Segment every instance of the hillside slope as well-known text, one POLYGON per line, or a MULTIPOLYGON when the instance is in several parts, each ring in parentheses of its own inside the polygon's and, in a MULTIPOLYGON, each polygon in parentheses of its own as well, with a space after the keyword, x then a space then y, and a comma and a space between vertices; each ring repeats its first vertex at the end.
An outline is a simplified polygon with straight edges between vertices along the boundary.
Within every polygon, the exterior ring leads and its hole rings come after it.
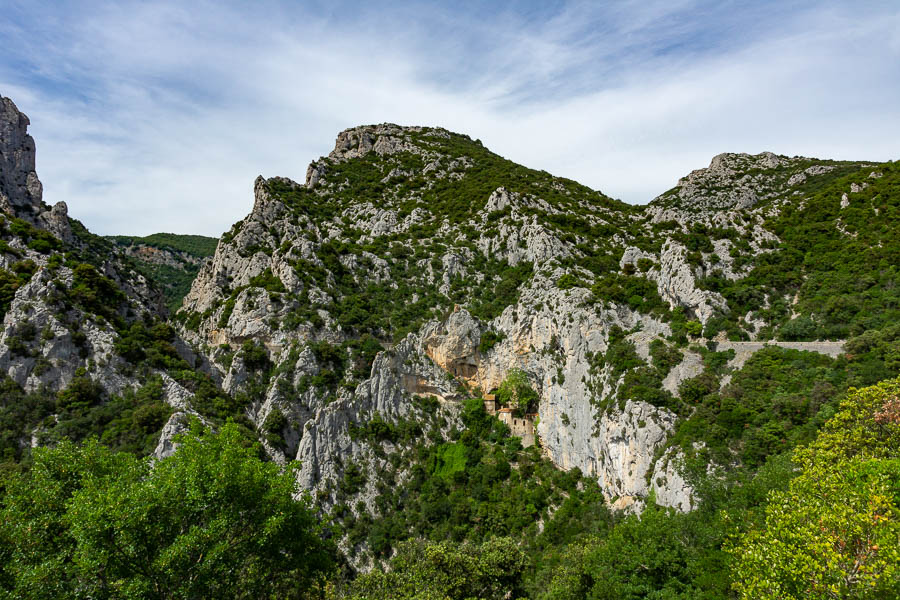
POLYGON ((523 372, 537 397, 516 416, 498 415, 523 436, 534 423, 542 451, 561 469, 576 469, 597 482, 612 507, 640 506, 651 494, 664 505, 687 510, 697 502, 684 464, 698 457, 719 466, 752 465, 815 431, 818 411, 851 383, 872 383, 897 371, 882 349, 895 338, 898 220, 897 171, 893 164, 852 163, 773 155, 722 154, 645 207, 630 207, 573 182, 513 164, 466 137, 439 129, 383 124, 342 131, 331 154, 310 164, 304 184, 281 178, 256 180, 254 210, 222 237, 213 260, 203 266, 177 317, 185 337, 204 349, 223 374, 225 391, 246 397, 248 411, 277 461, 300 460, 302 485, 318 493, 325 506, 334 506, 347 463, 360 470, 365 484, 354 491, 363 512, 374 511, 386 471, 405 477, 387 458, 403 451, 388 440, 360 439, 354 432, 374 420, 397 424, 417 413, 419 398, 436 397, 447 416, 433 443, 452 435, 460 400, 498 390, 513 372, 523 372), (852 361, 775 348, 743 366, 728 352, 716 352, 716 340, 843 340, 864 334, 872 340, 852 361), (785 396, 788 406, 773 409, 757 391, 760 362, 796 366, 792 383, 777 377, 767 393, 785 396), (816 372, 831 372, 828 388, 813 392, 816 372), (736 415, 729 405, 750 402, 747 414, 736 415), (262 374, 246 358, 270 367, 262 374))
POLYGON ((218 239, 202 236, 159 233, 142 237, 121 235, 105 237, 116 245, 124 255, 132 259, 138 270, 159 287, 165 296, 166 304, 171 312, 175 312, 180 306, 198 272, 201 264, 204 259, 213 255, 218 239))
POLYGON ((27 132, 28 120, 9 99, 0 97, 0 315, 0 460, 8 466, 27 460, 31 446, 54 443, 64 437, 79 440, 94 434, 110 445, 141 454, 171 452, 171 436, 184 426, 187 414, 199 414, 186 402, 199 388, 216 385, 210 377, 196 371, 205 363, 165 321, 163 299, 157 288, 124 256, 116 252, 112 243, 88 232, 81 223, 68 217, 66 204, 59 202, 51 208, 43 203, 41 185, 35 170, 35 143, 27 132))
MULTIPOLYGON (((531 595, 537 597, 563 545, 574 553, 586 535, 656 535, 646 527, 684 524, 698 553, 718 566, 703 566, 692 585, 722 591, 717 572, 726 528, 716 519, 723 495, 737 501, 757 473, 789 473, 778 457, 811 440, 848 391, 899 374, 900 171, 894 163, 842 162, 766 154, 721 154, 645 206, 629 206, 574 182, 511 163, 466 136, 434 128, 382 124, 341 131, 332 153, 310 164, 303 184, 280 177, 255 180, 253 210, 219 239, 172 236, 98 238, 68 216, 65 205, 44 206, 25 116, 3 98, 0 147, 0 255, 0 371, 0 425, 6 468, 26 463, 32 446, 94 434, 107 444, 141 455, 167 456, 191 416, 213 425, 232 418, 280 464, 298 461, 297 480, 331 519, 351 567, 367 570, 409 538, 480 542, 509 535, 535 559, 531 595), (614 531, 614 508, 635 513, 650 506, 649 518, 614 531), (198 272, 185 295, 183 286, 193 268, 198 272), (166 312, 184 295, 173 318, 166 312)), ((784 482, 765 475, 759 494, 784 482)))

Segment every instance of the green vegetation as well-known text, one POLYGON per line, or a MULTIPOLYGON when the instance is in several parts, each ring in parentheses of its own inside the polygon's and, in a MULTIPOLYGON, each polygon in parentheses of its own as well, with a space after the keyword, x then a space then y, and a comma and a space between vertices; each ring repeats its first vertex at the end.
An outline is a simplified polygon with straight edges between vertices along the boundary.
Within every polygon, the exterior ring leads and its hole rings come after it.
POLYGON ((73 285, 69 288, 67 297, 87 312, 103 317, 110 321, 117 320, 119 307, 125 300, 125 295, 114 281, 103 275, 92 265, 87 263, 81 263, 73 267, 73 285))
POLYGON ((602 304, 607 301, 623 304, 638 312, 657 315, 662 317, 667 315, 669 307, 658 294, 656 283, 643 277, 618 274, 609 274, 598 279, 591 289, 595 302, 602 304))
POLYGON ((772 252, 759 254, 751 260, 752 269, 747 277, 728 281, 715 270, 700 283, 703 288, 722 293, 728 302, 730 314, 719 319, 705 334, 711 338, 719 329, 739 333, 743 326, 738 317, 752 311, 767 323, 761 335, 783 339, 844 339, 896 323, 900 315, 900 235, 900 164, 887 163, 863 168, 836 170, 830 177, 812 178, 804 202, 789 202, 765 224, 782 241, 772 252), (865 188, 848 196, 849 206, 841 208, 842 196, 855 184, 866 184, 865 188), (795 296, 798 302, 792 309, 801 314, 799 319, 791 319, 791 302, 795 296), (874 170, 883 174, 879 179, 868 177, 874 170), (767 298, 769 308, 761 308, 767 298))
POLYGON ((358 600, 380 599, 401 600, 485 598, 517 598, 521 596, 523 576, 528 562, 524 554, 512 538, 492 538, 479 545, 410 541, 400 544, 396 554, 391 560, 389 570, 377 570, 356 579, 344 590, 332 595, 331 599, 358 600))
MULTIPOLYGON (((900 373, 900 365, 893 360, 895 346, 882 340, 878 331, 848 341, 847 348, 854 355, 833 359, 820 354, 787 349, 771 346, 755 353, 739 371, 732 373, 731 381, 720 391, 719 384, 728 355, 704 351, 705 370, 703 374, 682 384, 680 391, 681 401, 676 410, 682 415, 671 443, 678 445, 690 455, 695 453, 695 443, 703 442, 703 458, 725 465, 736 459, 745 466, 755 468, 764 463, 768 457, 810 442, 827 419, 833 414, 838 402, 849 388, 870 385, 900 373)), ((888 335, 889 340, 898 334, 894 327, 888 335)))
POLYGON ((195 235, 190 235, 166 233, 158 233, 143 237, 120 235, 105 237, 120 246, 143 245, 161 249, 187 253, 192 256, 201 257, 213 256, 218 242, 217 238, 195 235))
POLYGON ((495 345, 504 339, 504 334, 496 332, 490 329, 483 332, 480 337, 479 350, 482 354, 489 352, 495 345))
POLYGON ((188 263, 182 263, 180 268, 165 264, 158 264, 134 259, 135 269, 160 288, 163 294, 168 310, 173 313, 179 309, 183 299, 190 290, 192 284, 199 270, 199 266, 188 263))
POLYGON ((28 472, 5 479, 0 522, 0 592, 14 598, 179 598, 202 597, 258 598, 262 597, 303 598, 332 569, 332 547, 320 540, 320 528, 306 503, 293 498, 297 486, 294 472, 260 461, 237 427, 226 424, 217 435, 194 427, 173 456, 151 467, 150 461, 111 451, 93 440, 81 447, 65 441, 56 447, 36 449, 33 466, 28 472))
POLYGON ((518 438, 510 437, 508 428, 484 410, 483 399, 473 398, 466 401, 462 416, 465 429, 451 433, 452 442, 439 442, 437 403, 423 399, 416 417, 392 424, 377 418, 352 430, 355 440, 367 440, 376 454, 383 456, 391 466, 410 465, 410 476, 399 482, 391 469, 377 469, 373 483, 377 492, 375 512, 369 513, 361 503, 353 510, 346 504, 348 492, 367 478, 357 464, 353 466, 354 480, 340 483, 333 513, 339 530, 353 547, 364 541, 375 556, 387 557, 393 548, 404 548, 403 541, 419 539, 438 541, 468 542, 478 547, 496 537, 513 537, 528 556, 537 561, 545 548, 558 544, 574 535, 604 527, 611 517, 595 482, 582 476, 577 470, 567 473, 558 470, 534 447, 523 450, 518 438), (392 454, 386 454, 382 443, 394 443, 392 454), (544 520, 544 531, 538 531, 536 522, 544 520))
POLYGON ((180 306, 199 270, 199 264, 195 259, 201 259, 213 255, 219 239, 194 235, 183 235, 167 233, 160 233, 143 237, 118 235, 104 238, 122 248, 145 246, 170 253, 167 258, 179 266, 174 266, 160 259, 154 259, 151 254, 146 260, 136 257, 132 259, 137 270, 160 288, 163 293, 170 311, 175 312, 180 306), (185 253, 195 260, 186 260, 177 253, 185 253))
POLYGON ((537 393, 533 388, 526 373, 520 369, 511 369, 499 387, 496 394, 496 399, 502 404, 514 409, 516 415, 521 416, 529 412, 534 412, 539 398, 537 393))
MULTIPOLYGON (((423 128, 408 135, 420 150, 320 163, 324 176, 313 189, 278 178, 266 183, 270 196, 286 205, 274 223, 252 223, 258 241, 236 249, 241 256, 275 261, 238 287, 226 273, 222 297, 202 314, 183 311, 176 317, 188 329, 229 326, 234 311, 267 303, 278 309, 266 324, 287 338, 287 352, 273 364, 280 341, 238 338, 211 351, 241 384, 229 395, 184 356, 174 328, 156 317, 136 314, 119 283, 141 272, 162 288, 171 309, 177 308, 197 270, 190 259, 178 265, 109 259, 116 244, 205 257, 215 251, 216 239, 168 234, 100 239, 73 221, 77 250, 21 220, 0 221, 0 317, 47 258, 47 299, 84 364, 60 391, 27 393, 7 375, 0 383, 0 597, 233 597, 634 599, 888 597, 899 594, 898 381, 860 392, 849 391, 900 374, 900 235, 900 171, 896 165, 830 164, 834 169, 787 189, 786 179, 811 161, 738 174, 770 177, 758 208, 653 224, 647 215, 573 182, 512 164, 466 137, 423 128), (348 427, 354 457, 334 455, 333 478, 318 482, 319 528, 306 500, 294 504, 296 468, 260 462, 256 437, 285 452, 308 414, 351 393, 371 372, 376 353, 462 306, 483 323, 479 352, 487 355, 504 337, 493 321, 518 300, 569 324, 576 321, 528 288, 536 276, 552 293, 633 329, 610 328, 605 353, 590 355, 588 385, 597 418, 634 400, 675 413, 674 431, 655 458, 673 461, 696 492, 693 512, 682 514, 656 506, 651 495, 641 516, 612 512, 597 483, 610 474, 557 470, 539 447, 525 448, 476 396, 465 399, 458 416, 435 397, 415 397, 397 413, 366 413, 348 427), (700 288, 721 293, 728 307, 702 324, 688 306, 670 309, 657 290, 655 257, 620 265, 627 245, 658 255, 667 238, 683 245, 700 288), (221 434, 193 430, 178 453, 151 469, 145 458, 170 416, 161 371, 191 392, 190 404, 221 434), (773 347, 758 352, 736 371, 708 339, 722 333, 731 339, 849 339, 841 358, 773 347), (661 384, 689 351, 702 355, 703 371, 670 394, 661 384), (377 235, 346 210, 366 204, 393 211, 397 221, 377 235), (547 262, 523 262, 535 242, 533 221, 566 250, 547 262), (81 313, 114 337, 114 356, 100 356, 89 342, 81 313), (115 395, 104 389, 96 372, 111 362, 135 386, 115 395), (672 336, 651 341, 646 360, 633 341, 640 331, 660 331, 653 319, 669 324, 672 336), (514 197, 481 219, 489 196, 503 185, 514 197), (272 393, 279 403, 261 423, 248 420, 272 393), (779 238, 747 238, 740 225, 761 224, 779 238), (316 368, 296 379, 294 369, 304 351, 316 368), (349 559, 339 573, 331 541, 340 542, 349 559), (375 558, 375 570, 359 576, 348 566, 375 558), (73 270, 72 285, 57 274, 62 266, 73 270)), ((58 330, 24 320, 9 327, 5 338, 11 359, 34 360, 34 373, 55 367, 40 345, 58 330)), ((539 397, 526 373, 514 368, 495 392, 518 416, 536 411, 539 397)), ((239 221, 221 240, 232 244, 245 224, 239 221)), ((561 349, 555 340, 540 355, 554 361, 561 349)), ((577 414, 568 409, 559 420, 574 429, 577 414)), ((557 363, 553 383, 572 376, 557 363)), ((713 204, 724 189, 703 190, 713 204)))
POLYGON ((850 394, 812 444, 794 451, 794 460, 800 471, 788 489, 770 493, 765 510, 765 521, 747 532, 731 550, 736 560, 734 581, 741 598, 777 599, 850 598, 872 599, 898 597, 900 593, 900 464, 900 380, 896 379, 850 394))

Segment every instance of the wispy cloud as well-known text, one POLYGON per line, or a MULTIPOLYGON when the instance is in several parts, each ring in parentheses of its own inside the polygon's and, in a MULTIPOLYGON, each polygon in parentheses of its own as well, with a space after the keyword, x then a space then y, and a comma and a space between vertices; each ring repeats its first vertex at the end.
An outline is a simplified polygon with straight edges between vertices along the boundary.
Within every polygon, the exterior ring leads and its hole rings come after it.
POLYGON ((818 2, 761 2, 742 9, 729 2, 615 2, 598 9, 594 3, 482 4, 404 3, 387 10, 370 3, 295 4, 271 1, 247 4, 157 2, 70 4, 13 3, 0 29, 0 90, 30 116, 38 147, 38 167, 48 202, 67 200, 71 213, 99 233, 191 232, 218 235, 250 209, 252 179, 258 174, 303 178, 308 161, 328 152, 338 130, 358 124, 387 121, 443 126, 475 136, 508 158, 578 180, 631 202, 645 202, 674 184, 677 178, 723 151, 774 152, 841 158, 890 159, 900 155, 900 60, 900 9, 890 2, 851 6, 818 2))

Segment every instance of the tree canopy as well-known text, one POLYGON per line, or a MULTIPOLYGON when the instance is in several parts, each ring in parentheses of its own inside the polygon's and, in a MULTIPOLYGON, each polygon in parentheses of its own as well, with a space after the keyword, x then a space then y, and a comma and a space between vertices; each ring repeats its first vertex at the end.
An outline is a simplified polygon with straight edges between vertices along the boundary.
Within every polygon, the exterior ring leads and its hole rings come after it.
POLYGON ((0 598, 221 598, 304 597, 333 566, 331 546, 321 539, 318 525, 305 500, 296 501, 297 487, 294 472, 260 460, 237 426, 229 422, 216 434, 195 424, 174 455, 155 464, 126 453, 115 453, 92 439, 82 446, 66 441, 53 448, 36 448, 32 470, 9 477, 0 515, 0 598))
POLYGON ((876 598, 900 597, 900 423, 900 378, 851 393, 814 442, 794 452, 794 459, 801 472, 791 483, 789 490, 773 492, 769 498, 764 526, 748 532, 732 551, 737 559, 735 570, 736 589, 743 598, 765 599, 876 598))

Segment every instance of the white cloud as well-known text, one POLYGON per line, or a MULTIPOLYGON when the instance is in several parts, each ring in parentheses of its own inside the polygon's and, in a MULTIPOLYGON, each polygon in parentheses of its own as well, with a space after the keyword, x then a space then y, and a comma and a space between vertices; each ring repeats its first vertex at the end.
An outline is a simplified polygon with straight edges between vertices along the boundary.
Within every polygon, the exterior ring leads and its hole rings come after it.
POLYGON ((757 32, 731 44, 724 37, 701 38, 697 24, 684 21, 685 3, 623 3, 602 16, 602 36, 592 32, 590 4, 575 5, 543 23, 508 13, 486 22, 474 22, 449 11, 433 13, 406 27, 390 15, 373 22, 285 12, 270 4, 253 13, 207 6, 189 11, 176 4, 111 5, 63 19, 26 50, 33 72, 24 75, 0 61, 0 93, 12 97, 31 118, 46 201, 67 200, 71 214, 97 232, 145 234, 160 231, 218 235, 250 210, 253 178, 258 174, 302 179, 309 161, 329 151, 338 130, 358 124, 387 121, 442 126, 471 135, 507 158, 580 181, 631 202, 645 203, 721 151, 769 151, 834 158, 891 159, 900 154, 900 111, 897 107, 898 12, 879 10, 849 23, 838 9, 808 11, 757 32), (672 36, 697 47, 677 50, 666 46, 666 24, 672 36))

